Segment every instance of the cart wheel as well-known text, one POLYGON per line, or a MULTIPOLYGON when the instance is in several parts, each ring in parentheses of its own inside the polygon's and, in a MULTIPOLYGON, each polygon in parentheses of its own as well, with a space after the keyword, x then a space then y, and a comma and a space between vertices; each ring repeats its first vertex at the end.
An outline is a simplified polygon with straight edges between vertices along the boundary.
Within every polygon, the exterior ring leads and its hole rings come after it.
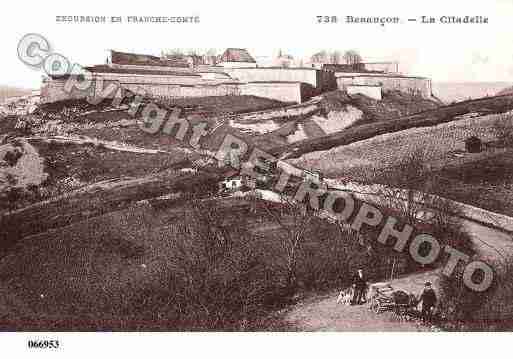
POLYGON ((374 308, 376 304, 375 300, 371 300, 369 304, 369 309, 373 311, 374 311, 374 308))
POLYGON ((371 310, 375 312, 377 314, 381 313, 380 312, 380 308, 379 303, 373 303, 371 306, 371 310))

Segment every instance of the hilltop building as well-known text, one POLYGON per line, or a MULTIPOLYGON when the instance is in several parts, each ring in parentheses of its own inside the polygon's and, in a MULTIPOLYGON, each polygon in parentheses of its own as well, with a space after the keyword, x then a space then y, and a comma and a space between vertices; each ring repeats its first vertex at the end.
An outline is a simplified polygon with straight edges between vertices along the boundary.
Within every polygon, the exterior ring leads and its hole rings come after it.
MULTIPOLYGON (((51 102, 74 98, 95 97, 105 93, 111 84, 119 84, 122 88, 134 93, 158 97, 173 98, 236 95, 250 95, 274 99, 287 103, 300 103, 321 93, 339 88, 351 94, 360 93, 380 100, 383 91, 397 90, 425 97, 431 97, 431 83, 429 79, 405 76, 399 73, 397 63, 363 63, 351 65, 337 64, 322 64, 319 68, 311 67, 276 66, 259 67, 254 59, 246 49, 227 48, 221 56, 179 55, 169 55, 157 56, 124 52, 110 50, 105 64, 85 67, 83 74, 75 74, 62 77, 52 77, 44 79, 41 91, 41 102, 51 102), (74 88, 72 92, 65 91, 65 85, 69 77, 80 77, 92 85, 82 89, 74 88)), ((291 60, 291 56, 281 55, 280 60, 291 60)), ((120 96, 113 93, 108 96, 120 96)))
POLYGON ((432 92, 431 79, 423 77, 409 76, 399 73, 399 67, 397 62, 373 62, 367 63, 363 62, 349 67, 341 67, 338 64, 335 68, 328 67, 328 69, 333 71, 336 78, 337 88, 346 91, 349 95, 359 93, 378 100, 381 100, 383 93, 389 91, 399 91, 414 96, 418 96, 424 98, 432 98, 432 92))
POLYGON ((308 68, 257 67, 256 62, 247 50, 229 48, 221 55, 214 65, 207 64, 204 57, 192 55, 178 56, 157 56, 122 52, 111 50, 105 64, 85 67, 83 74, 75 74, 62 77, 51 77, 44 80, 41 90, 42 102, 52 102, 67 99, 99 95, 112 83, 120 84, 123 88, 135 93, 148 94, 152 96, 173 98, 234 95, 252 95, 274 99, 288 103, 299 103, 326 90, 336 88, 336 83, 333 76, 326 77, 324 71, 308 68), (84 90, 74 89, 71 93, 65 92, 65 84, 70 76, 82 76, 87 83, 95 84, 84 90))
POLYGON ((254 68, 258 66, 255 60, 249 53, 246 49, 234 48, 229 48, 221 55, 219 63, 217 65, 222 67, 235 68, 254 68))

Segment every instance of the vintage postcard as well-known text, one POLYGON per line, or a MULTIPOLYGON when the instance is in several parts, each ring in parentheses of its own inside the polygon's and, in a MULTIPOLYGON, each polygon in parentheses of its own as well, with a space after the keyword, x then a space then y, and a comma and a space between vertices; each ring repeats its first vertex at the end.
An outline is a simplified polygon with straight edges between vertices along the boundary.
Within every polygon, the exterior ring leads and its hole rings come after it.
MULTIPOLYGON (((134 340, 133 333, 169 345, 168 333, 195 335, 191 352, 214 333, 222 341, 245 332, 240 342, 266 351, 261 333, 295 332, 300 343, 317 331, 337 333, 333 340, 368 344, 362 333, 421 332, 416 352, 438 332, 512 332, 513 323, 513 1, 380 1, 362 0, 357 2, 205 1, 137 3, 16 1, 3 10, 0 69, 0 345, 11 344, 10 335, 25 334, 19 351, 45 353, 85 348, 71 343, 89 332, 125 333, 117 345, 134 340)), ((332 356, 346 352, 334 345, 332 356)))

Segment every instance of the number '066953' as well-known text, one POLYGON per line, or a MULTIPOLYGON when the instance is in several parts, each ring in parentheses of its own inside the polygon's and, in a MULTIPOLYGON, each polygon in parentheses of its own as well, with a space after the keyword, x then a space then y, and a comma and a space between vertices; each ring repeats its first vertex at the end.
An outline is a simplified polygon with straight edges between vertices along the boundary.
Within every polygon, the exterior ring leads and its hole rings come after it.
POLYGON ((60 345, 58 340, 29 340, 28 343, 28 348, 33 349, 58 349, 60 345))

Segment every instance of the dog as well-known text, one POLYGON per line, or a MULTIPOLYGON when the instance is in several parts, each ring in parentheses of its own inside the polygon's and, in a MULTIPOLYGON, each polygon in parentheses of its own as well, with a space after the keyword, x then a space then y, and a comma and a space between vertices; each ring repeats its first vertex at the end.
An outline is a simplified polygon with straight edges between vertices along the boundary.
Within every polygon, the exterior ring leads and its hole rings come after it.
POLYGON ((341 303, 345 305, 351 305, 351 303, 353 295, 353 289, 354 288, 350 287, 349 288, 341 290, 338 296, 337 300, 337 304, 339 304, 341 303))

